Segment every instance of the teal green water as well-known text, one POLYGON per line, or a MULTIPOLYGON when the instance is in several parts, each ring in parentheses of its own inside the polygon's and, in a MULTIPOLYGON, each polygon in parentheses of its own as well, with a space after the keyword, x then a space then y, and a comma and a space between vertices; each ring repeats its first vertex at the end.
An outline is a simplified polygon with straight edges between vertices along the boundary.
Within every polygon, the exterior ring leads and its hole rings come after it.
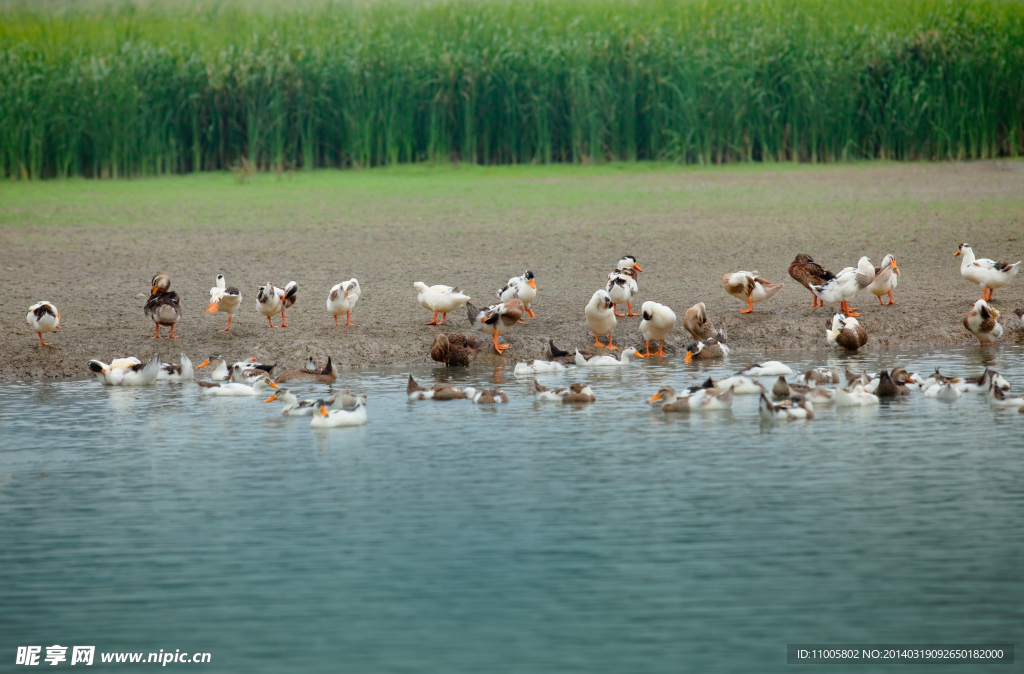
MULTIPOLYGON (((614 372, 573 372, 544 382, 591 381, 599 402, 583 409, 533 403, 530 380, 487 368, 451 373, 422 367, 415 376, 487 385, 498 377, 513 401, 505 407, 406 401, 404 369, 344 372, 339 383, 369 394, 367 427, 314 431, 306 418, 282 418, 278 406, 245 399, 201 399, 192 385, 164 385, 146 389, 106 388, 93 381, 0 384, 0 671, 12 666, 19 645, 94 645, 101 651, 210 651, 208 672, 575 672, 784 671, 787 643, 885 642, 952 643, 1020 642, 1024 625, 1024 414, 991 411, 983 395, 969 394, 952 405, 914 395, 870 410, 821 408, 813 423, 761 424, 754 395, 738 398, 733 410, 668 419, 642 402, 666 382, 678 387, 746 365, 737 359, 712 366, 644 363, 614 372)), ((975 375, 986 362, 1000 370, 1017 391, 1024 390, 1024 348, 858 355, 850 360, 871 370, 898 362, 927 374, 938 363, 947 375, 975 375)), ((828 353, 775 353, 795 369, 825 364, 828 353)), ((102 665, 99 670, 133 671, 130 665, 102 665)))

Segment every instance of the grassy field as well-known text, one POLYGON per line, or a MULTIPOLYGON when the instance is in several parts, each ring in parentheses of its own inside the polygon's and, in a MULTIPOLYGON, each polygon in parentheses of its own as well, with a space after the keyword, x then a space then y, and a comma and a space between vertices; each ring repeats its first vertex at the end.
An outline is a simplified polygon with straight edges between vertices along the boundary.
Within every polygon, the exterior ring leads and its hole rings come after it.
POLYGON ((732 3, 619 0, 533 0, 522 2, 455 0, 448 2, 301 3, 298 7, 266 1, 254 9, 232 2, 0 5, 0 174, 23 179, 56 176, 132 176, 257 166, 266 169, 369 166, 448 160, 482 164, 663 160, 701 164, 752 161, 838 161, 858 158, 933 159, 1017 156, 1024 144, 1024 5, 1016 1, 754 0, 732 3))

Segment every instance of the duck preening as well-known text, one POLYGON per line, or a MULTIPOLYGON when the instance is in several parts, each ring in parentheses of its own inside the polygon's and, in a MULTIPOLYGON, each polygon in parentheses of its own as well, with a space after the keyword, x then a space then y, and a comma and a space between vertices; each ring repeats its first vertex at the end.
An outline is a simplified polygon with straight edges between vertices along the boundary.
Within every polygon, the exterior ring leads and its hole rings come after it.
POLYGON ((585 318, 589 329, 594 333, 595 341, 594 346, 606 348, 610 350, 615 350, 619 348, 613 345, 613 332, 617 323, 615 306, 607 290, 596 290, 585 308, 585 318), (599 335, 608 335, 608 345, 600 343, 599 335))
POLYGON ((268 322, 271 327, 287 327, 285 311, 296 302, 298 287, 296 281, 291 281, 283 288, 277 287, 270 283, 260 287, 257 294, 257 307, 260 313, 268 318, 268 322), (281 326, 273 325, 272 317, 281 313, 281 326))
POLYGON ((721 358, 729 355, 729 347, 726 340, 726 334, 724 328, 718 330, 717 336, 710 339, 694 342, 687 345, 684 360, 689 363, 692 359, 705 360, 721 358))
POLYGON ((433 312, 433 319, 425 325, 444 325, 447 313, 457 310, 467 303, 471 298, 465 294, 457 287, 442 285, 427 286, 421 282, 415 282, 413 286, 417 292, 417 299, 421 306, 433 312), (437 318, 438 313, 442 313, 442 320, 438 323, 437 318))
POLYGON ((361 289, 357 278, 351 278, 350 280, 337 284, 331 288, 326 304, 328 312, 333 315, 335 324, 340 327, 338 316, 342 314, 346 315, 346 326, 351 326, 350 315, 361 294, 361 289))
POLYGON ((501 303, 509 300, 516 299, 520 300, 523 304, 526 311, 530 318, 534 318, 535 314, 532 310, 531 306, 532 302, 536 299, 537 291, 534 273, 527 269, 522 276, 510 278, 506 285, 497 291, 497 297, 501 303))
POLYGON ((1000 312, 995 309, 984 299, 978 299, 973 307, 965 316, 962 322, 965 328, 977 338, 980 346, 993 345, 995 340, 1001 337, 1003 333, 1003 325, 999 322, 1000 312))
POLYGON ((431 346, 430 355, 432 360, 443 363, 447 366, 468 366, 473 360, 479 350, 483 347, 482 343, 473 337, 457 333, 441 333, 436 336, 431 346))
POLYGON ((470 323, 479 330, 485 333, 492 334, 494 347, 499 356, 504 351, 512 347, 508 344, 499 344, 498 339, 500 332, 514 325, 521 320, 524 310, 523 304, 520 300, 515 299, 493 305, 481 310, 470 303, 466 303, 467 313, 470 323))
POLYGON ((812 308, 819 306, 824 306, 812 289, 812 285, 822 286, 834 278, 834 274, 815 261, 808 255, 801 253, 795 256, 789 267, 789 273, 792 278, 812 292, 812 308))
POLYGON ((782 288, 785 284, 774 284, 759 276, 759 272, 738 271, 733 273, 725 274, 722 279, 722 285, 727 293, 743 301, 747 302, 748 308, 740 311, 740 313, 752 313, 754 304, 770 298, 782 288))
POLYGON ((52 332, 60 329, 60 314, 56 307, 51 303, 47 301, 42 301, 30 306, 26 319, 32 330, 36 332, 39 338, 40 346, 52 346, 43 340, 42 334, 52 332))
POLYGON ((168 275, 160 273, 154 276, 151 281, 151 294, 146 303, 144 309, 145 315, 153 320, 155 325, 155 333, 153 338, 159 338, 160 325, 171 327, 169 338, 177 338, 174 333, 175 324, 181 317, 180 299, 177 293, 169 290, 171 282, 168 275))
POLYGON ((91 360, 88 365, 90 370, 97 379, 107 386, 133 386, 150 385, 155 383, 160 373, 160 364, 159 355, 154 357, 144 366, 139 359, 132 357, 114 359, 109 365, 98 360, 91 360))
POLYGON ((857 319, 852 317, 846 317, 841 313, 837 313, 827 321, 825 333, 828 344, 835 348, 841 348, 851 351, 855 351, 866 344, 868 340, 868 335, 857 319))
POLYGON ((242 302, 242 296, 240 290, 235 287, 226 285, 225 276, 222 274, 217 274, 215 281, 215 286, 210 289, 210 305, 205 309, 206 313, 215 313, 217 312, 226 313, 228 317, 227 325, 222 331, 229 331, 233 315, 242 302))
MULTIPOLYGON (((576 363, 575 354, 558 348, 554 343, 552 339, 549 339, 549 347, 551 356, 550 360, 565 365, 570 365, 576 363)), ((592 358, 595 354, 588 351, 576 349, 582 355, 585 360, 592 358)))
POLYGON ((637 356, 643 358, 654 356, 665 356, 664 345, 665 340, 675 327, 676 315, 668 306, 651 301, 643 302, 641 309, 642 320, 640 324, 640 330, 645 342, 645 353, 637 356), (659 341, 659 349, 652 354, 650 348, 650 341, 659 341))
POLYGON ((824 303, 840 303, 843 314, 849 317, 856 317, 860 315, 855 308, 849 307, 849 302, 862 290, 870 285, 874 278, 875 267, 871 263, 869 258, 862 256, 859 261, 857 267, 848 267, 843 269, 830 280, 823 284, 811 284, 811 290, 824 303))
POLYGON ((189 382, 193 380, 194 376, 193 365, 191 361, 186 355, 181 353, 179 364, 169 363, 161 363, 157 378, 158 381, 178 382, 189 382))
POLYGON ((618 261, 615 269, 609 274, 605 290, 609 295, 613 303, 613 310, 616 316, 640 316, 632 311, 631 302, 638 292, 638 286, 637 282, 638 274, 643 271, 636 262, 636 258, 631 255, 626 255, 618 261), (617 313, 617 304, 627 303, 627 314, 617 313))
POLYGON ((959 245, 958 250, 954 253, 954 257, 962 256, 961 269, 961 275, 966 279, 982 287, 982 300, 992 300, 993 290, 1008 285, 1020 270, 1021 260, 1015 263, 999 262, 985 258, 976 258, 970 245, 966 242, 959 245))
POLYGON ((714 322, 708 317, 704 302, 699 302, 686 310, 683 323, 684 327, 692 336, 694 340, 705 340, 715 336, 717 332, 714 322))

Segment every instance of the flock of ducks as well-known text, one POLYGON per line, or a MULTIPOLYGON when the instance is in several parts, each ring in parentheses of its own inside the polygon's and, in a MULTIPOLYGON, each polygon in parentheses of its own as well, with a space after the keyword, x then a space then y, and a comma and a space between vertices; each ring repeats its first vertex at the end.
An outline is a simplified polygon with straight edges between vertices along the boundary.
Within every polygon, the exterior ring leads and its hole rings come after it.
MULTIPOLYGON (((926 396, 952 400, 972 385, 944 378, 937 372, 925 381, 898 369, 859 382, 851 380, 831 393, 818 385, 839 382, 823 374, 790 384, 781 379, 771 390, 782 402, 770 400, 763 386, 748 377, 792 373, 781 363, 753 367, 723 381, 711 381, 680 394, 667 386, 649 399, 667 412, 730 408, 733 395, 760 393, 762 417, 813 419, 813 404, 861 405, 878 403, 878 388, 884 396, 892 383, 901 395, 918 387, 926 396)), ((613 342, 619 318, 638 317, 645 351, 625 347, 619 355, 603 355, 583 350, 563 351, 550 342, 550 360, 526 360, 515 365, 515 376, 560 372, 572 367, 622 367, 637 359, 666 356, 665 341, 676 328, 677 316, 669 306, 648 299, 634 312, 641 269, 634 255, 623 256, 583 309, 585 323, 594 336, 594 345, 612 352, 620 350, 613 342)), ((891 253, 876 268, 867 256, 834 274, 802 252, 789 265, 789 275, 812 293, 812 307, 838 304, 840 310, 827 320, 824 333, 829 346, 854 352, 865 345, 869 338, 850 302, 865 289, 892 306, 901 273, 891 253)), ((532 307, 538 293, 535 274, 529 270, 511 279, 495 293, 499 302, 480 309, 457 286, 413 284, 418 303, 434 315, 427 325, 445 326, 448 313, 465 308, 469 322, 479 332, 491 336, 490 344, 499 355, 511 346, 499 342, 501 332, 536 315, 532 307)), ((270 379, 273 368, 248 360, 229 367, 221 356, 211 356, 199 368, 213 366, 211 382, 197 381, 201 394, 212 396, 258 396, 290 379, 331 383, 337 378, 331 360, 320 370, 311 362, 270 379)), ((992 344, 1004 333, 1000 313, 989 304, 994 290, 1010 284, 1022 264, 976 258, 970 246, 962 242, 954 255, 962 257, 961 276, 982 287, 982 296, 963 319, 963 326, 983 344, 992 344)), ((192 381, 194 374, 191 362, 183 355, 179 364, 160 363, 158 357, 144 364, 136 358, 118 358, 108 364, 93 359, 88 370, 106 385, 144 385, 162 381, 192 381)), ((285 415, 313 415, 314 426, 365 424, 365 398, 347 392, 324 399, 298 401, 292 393, 278 389, 266 401, 285 401, 285 415)), ((685 310, 683 326, 694 339, 685 348, 685 361, 723 358, 729 354, 726 329, 716 327, 702 301, 685 310)), ((181 301, 167 274, 154 275, 143 313, 153 321, 157 339, 163 326, 171 339, 181 315, 181 301)), ((722 276, 723 290, 747 304, 739 313, 752 313, 755 304, 769 300, 785 286, 763 279, 758 271, 738 271, 722 276)), ((436 335, 430 350, 431 359, 449 366, 468 366, 486 343, 470 335, 446 332, 436 335)), ((294 280, 280 288, 269 282, 257 290, 256 306, 272 328, 287 327, 285 312, 297 302, 299 287, 294 280), (272 320, 280 313, 280 327, 272 320)), ((420 388, 410 375, 407 392, 411 400, 467 399, 480 404, 508 402, 504 391, 437 385, 430 389, 420 388)), ((347 327, 362 291, 358 279, 353 278, 331 287, 325 306, 338 327, 343 314, 347 327)), ((242 293, 218 274, 206 312, 227 314, 226 332, 242 303, 242 293)), ((44 347, 43 334, 60 330, 60 313, 52 303, 44 301, 31 306, 26 319, 44 347)), ((537 400, 582 403, 594 402, 594 392, 584 384, 550 390, 534 383, 537 400)), ((986 371, 990 400, 1002 407, 1013 407, 1019 398, 1005 398, 1006 388, 995 387, 996 375, 986 371)))

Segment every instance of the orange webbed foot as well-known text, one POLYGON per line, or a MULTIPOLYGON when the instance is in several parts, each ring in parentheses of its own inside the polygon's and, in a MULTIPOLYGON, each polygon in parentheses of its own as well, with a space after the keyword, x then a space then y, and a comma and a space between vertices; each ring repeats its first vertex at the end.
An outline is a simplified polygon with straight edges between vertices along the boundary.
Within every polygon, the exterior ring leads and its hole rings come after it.
POLYGON ((530 307, 526 307, 526 309, 530 318, 535 318, 535 314, 530 307))

